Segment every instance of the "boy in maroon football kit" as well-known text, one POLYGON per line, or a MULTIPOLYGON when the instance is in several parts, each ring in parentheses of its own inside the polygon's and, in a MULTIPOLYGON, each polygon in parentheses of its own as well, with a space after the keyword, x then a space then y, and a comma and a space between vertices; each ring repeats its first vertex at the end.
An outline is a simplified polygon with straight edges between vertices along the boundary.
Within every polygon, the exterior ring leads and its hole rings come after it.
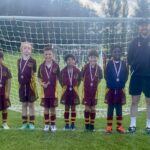
POLYGON ((36 60, 31 57, 32 49, 32 44, 28 42, 22 42, 20 48, 22 55, 20 59, 19 58, 17 64, 18 68, 18 72, 19 90, 19 96, 20 100, 22 103, 22 121, 23 125, 22 125, 21 129, 25 129, 30 128, 28 129, 32 129, 36 128, 34 126, 35 115, 34 108, 34 101, 38 98, 37 94, 35 78, 36 66, 36 60), (28 108, 29 110, 29 117, 28 114, 28 108), (28 124, 28 120, 29 118, 29 122, 28 124))
POLYGON ((108 105, 107 114, 107 125, 106 132, 108 133, 112 133, 112 126, 113 116, 114 108, 116 111, 116 117, 117 125, 116 130, 120 133, 124 133, 125 131, 125 130, 122 126, 122 105, 125 104, 126 100, 125 91, 124 93, 125 84, 128 78, 128 69, 127 65, 125 61, 121 60, 121 50, 119 46, 115 46, 112 50, 112 59, 107 63, 105 68, 104 69, 105 78, 106 82, 107 89, 106 90, 105 103, 109 104, 108 105))
POLYGON ((94 50, 91 50, 88 55, 89 63, 85 65, 83 69, 82 68, 83 85, 84 88, 83 93, 84 91, 83 103, 85 106, 84 116, 85 120, 85 130, 88 130, 93 131, 94 129, 94 124, 96 113, 95 107, 97 103, 98 95, 98 83, 99 85, 101 78, 102 80, 102 71, 100 67, 97 63, 98 57, 98 52, 94 50))
MULTIPOLYGON (((9 129, 8 125, 7 124, 7 116, 8 114, 7 109, 10 105, 10 99, 9 101, 10 92, 11 82, 11 78, 12 78, 10 70, 3 64, 3 54, 4 53, 0 52, 0 111, 2 111, 2 123, 3 121, 2 127, 5 129, 9 129)), ((1 48, 0 51, 2 51, 1 48)))
POLYGON ((68 64, 62 70, 60 74, 60 82, 62 86, 62 90, 61 103, 65 105, 65 109, 64 116, 65 122, 66 124, 64 128, 66 130, 70 129, 74 130, 75 128, 76 110, 76 104, 77 106, 80 102, 78 94, 78 88, 80 81, 80 71, 75 65, 75 59, 74 55, 70 54, 69 54, 65 56, 65 62, 68 64), (71 124, 69 127, 69 117, 70 113, 69 112, 71 108, 71 124))
POLYGON ((44 61, 40 66, 38 72, 38 76, 39 82, 42 88, 42 97, 41 106, 45 107, 44 108, 44 114, 45 124, 44 131, 48 131, 50 130, 53 132, 57 131, 56 130, 55 119, 56 121, 56 114, 55 109, 58 105, 57 88, 58 80, 60 72, 60 70, 58 64, 53 60, 54 56, 54 53, 52 48, 50 47, 46 47, 48 48, 44 48, 44 61), (51 126, 50 124, 51 121, 51 126))

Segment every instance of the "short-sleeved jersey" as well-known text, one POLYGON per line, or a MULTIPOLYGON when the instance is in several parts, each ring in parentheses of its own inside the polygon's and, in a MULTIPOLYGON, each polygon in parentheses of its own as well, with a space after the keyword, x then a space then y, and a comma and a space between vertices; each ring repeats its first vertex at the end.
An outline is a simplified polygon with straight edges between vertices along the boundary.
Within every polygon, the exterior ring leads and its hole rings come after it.
POLYGON ((4 95, 5 93, 6 84, 8 79, 12 78, 11 72, 10 71, 6 66, 2 64, 1 66, 2 68, 2 73, 0 70, 0 75, 2 78, 0 82, 1 86, 0 87, 0 95, 4 95))
POLYGON ((91 66, 91 71, 93 79, 93 81, 91 81, 90 69, 90 65, 89 63, 85 65, 82 70, 83 85, 84 87, 84 99, 97 99, 97 90, 99 82, 102 78, 103 77, 102 74, 102 70, 100 66, 96 64, 93 69, 91 66), (91 85, 92 82, 92 87, 91 85))
POLYGON ((62 86, 62 90, 61 103, 67 105, 78 105, 80 103, 78 91, 78 87, 80 83, 81 78, 80 77, 80 70, 76 67, 75 66, 71 69, 73 69, 72 79, 72 83, 70 83, 68 72, 68 70, 67 66, 63 69, 62 70, 60 74, 60 82, 62 86), (71 89, 71 90, 68 89, 72 88, 71 89))
POLYGON ((20 59, 19 58, 17 62, 18 70, 18 80, 20 84, 29 84, 31 82, 32 78, 32 77, 36 71, 36 60, 31 57, 30 57, 28 61, 21 58, 20 59), (23 69, 24 66, 24 71, 23 69), (27 63, 25 62, 27 61, 27 63), (25 64, 26 63, 26 66, 25 64))
POLYGON ((42 63, 39 68, 38 73, 38 78, 42 80, 40 81, 47 83, 49 82, 49 84, 47 88, 43 88, 42 86, 42 96, 40 97, 45 98, 56 98, 57 96, 57 84, 59 77, 60 71, 59 67, 57 63, 53 61, 52 64, 52 68, 48 68, 45 63, 45 62, 42 63), (47 75, 48 72, 49 78, 47 75))

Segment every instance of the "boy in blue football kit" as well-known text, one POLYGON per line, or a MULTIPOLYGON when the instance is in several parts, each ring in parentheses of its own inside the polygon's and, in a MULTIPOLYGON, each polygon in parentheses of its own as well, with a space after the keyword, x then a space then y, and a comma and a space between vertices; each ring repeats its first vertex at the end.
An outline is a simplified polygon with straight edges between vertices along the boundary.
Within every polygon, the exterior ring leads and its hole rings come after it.
POLYGON ((106 82, 107 90, 106 88, 105 103, 109 104, 108 105, 107 114, 107 125, 106 132, 108 133, 112 133, 112 126, 113 116, 114 108, 116 111, 116 115, 117 125, 116 130, 120 133, 124 133, 125 131, 125 130, 122 126, 122 105, 126 103, 126 98, 124 90, 126 81, 127 81, 128 75, 128 69, 127 65, 125 61, 121 60, 121 49, 117 46, 112 49, 112 56, 111 60, 109 60, 105 68, 104 69, 104 73, 106 82))

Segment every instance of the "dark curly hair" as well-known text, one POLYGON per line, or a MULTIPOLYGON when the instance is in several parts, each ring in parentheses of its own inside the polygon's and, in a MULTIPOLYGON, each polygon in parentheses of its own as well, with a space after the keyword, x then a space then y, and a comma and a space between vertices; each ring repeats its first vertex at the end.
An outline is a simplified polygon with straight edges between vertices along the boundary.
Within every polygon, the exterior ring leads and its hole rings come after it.
POLYGON ((68 58, 71 58, 75 60, 75 56, 72 54, 67 54, 66 56, 65 54, 64 61, 67 62, 68 58))

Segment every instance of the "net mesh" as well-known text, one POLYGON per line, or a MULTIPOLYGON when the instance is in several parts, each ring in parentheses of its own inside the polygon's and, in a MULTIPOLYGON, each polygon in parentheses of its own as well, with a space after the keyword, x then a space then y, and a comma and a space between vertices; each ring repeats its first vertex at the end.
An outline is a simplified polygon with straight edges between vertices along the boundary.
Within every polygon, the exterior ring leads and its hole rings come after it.
MULTIPOLYGON (((63 59, 64 55, 68 53, 73 53, 76 57, 77 61, 77 65, 80 69, 87 61, 87 57, 88 51, 92 49, 96 49, 99 53, 100 58, 99 60, 99 64, 102 65, 102 54, 105 53, 106 57, 109 58, 110 54, 109 50, 112 45, 120 45, 122 48, 123 57, 126 58, 127 50, 129 44, 138 34, 138 22, 142 19, 140 18, 129 19, 125 18, 69 18, 58 18, 36 17, 7 17, 0 16, 0 46, 3 50, 5 55, 5 64, 7 64, 11 71, 13 76, 12 80, 11 99, 12 105, 11 109, 18 111, 21 110, 21 104, 19 103, 18 92, 17 72, 16 61, 20 56, 20 52, 19 48, 21 42, 26 41, 33 43, 34 51, 33 56, 37 61, 38 66, 43 61, 42 50, 45 46, 51 45, 54 47, 55 53, 55 59, 59 64, 61 69, 65 66, 63 59)), ((97 114, 101 116, 106 116, 106 106, 103 101, 104 101, 105 87, 105 82, 106 81, 102 80, 100 87, 99 99, 97 107, 97 114)), ((126 87, 127 99, 127 103, 124 107, 124 111, 128 114, 130 107, 130 97, 128 94, 128 82, 126 87)), ((57 109, 58 113, 56 114, 59 116, 63 116, 63 106, 59 105, 57 109)), ((77 108, 79 115, 77 116, 83 116, 83 106, 79 105, 77 108)), ((37 113, 41 114, 42 109, 39 105, 40 99, 36 103, 36 107, 37 113)), ((144 101, 140 101, 140 110, 145 109, 144 101)), ((81 86, 79 94, 81 95, 81 86)), ((61 87, 60 92, 61 94, 61 87)))

